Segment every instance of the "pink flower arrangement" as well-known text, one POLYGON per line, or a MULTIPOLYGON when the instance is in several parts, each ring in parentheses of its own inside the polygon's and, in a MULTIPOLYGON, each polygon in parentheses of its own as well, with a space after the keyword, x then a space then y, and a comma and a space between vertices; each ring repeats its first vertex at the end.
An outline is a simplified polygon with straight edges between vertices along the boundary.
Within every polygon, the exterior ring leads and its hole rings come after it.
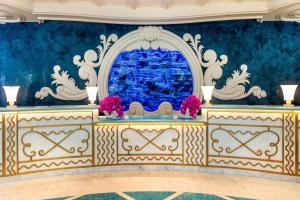
POLYGON ((108 96, 100 101, 99 106, 98 112, 103 113, 106 111, 110 116, 113 112, 117 112, 116 113, 118 117, 123 117, 124 115, 124 107, 121 105, 123 100, 118 96, 108 96))
POLYGON ((196 118, 196 116, 199 111, 202 104, 201 100, 197 97, 193 95, 191 95, 186 98, 181 105, 181 109, 180 110, 181 114, 185 115, 187 112, 187 110, 189 114, 192 118, 196 118))

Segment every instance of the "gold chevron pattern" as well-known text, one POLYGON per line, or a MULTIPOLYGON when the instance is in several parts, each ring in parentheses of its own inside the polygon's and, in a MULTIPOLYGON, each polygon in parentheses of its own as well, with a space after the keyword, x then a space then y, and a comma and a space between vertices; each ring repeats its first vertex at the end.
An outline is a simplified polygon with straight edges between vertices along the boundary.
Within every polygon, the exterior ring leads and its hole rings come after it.
POLYGON ((69 161, 64 161, 56 162, 54 161, 48 164, 46 163, 36 164, 32 164, 28 166, 24 165, 20 167, 19 166, 19 170, 26 169, 36 168, 38 169, 44 167, 48 167, 48 168, 53 166, 58 167, 62 166, 65 167, 66 167, 72 164, 74 165, 81 164, 85 164, 89 163, 92 164, 92 160, 90 159, 86 159, 88 160, 83 161, 85 160, 69 161))
POLYGON ((236 167, 239 167, 239 165, 243 167, 247 167, 248 166, 252 167, 256 167, 258 166, 262 168, 266 168, 277 169, 277 168, 282 169, 282 165, 279 164, 275 165, 274 166, 269 163, 265 164, 264 164, 257 162, 254 163, 249 161, 243 162, 245 161, 237 160, 239 161, 227 160, 229 161, 223 160, 209 159, 209 163, 211 164, 214 163, 219 164, 224 163, 222 164, 228 165, 233 164, 231 165, 236 165, 236 167))
POLYGON ((151 161, 155 160, 158 161, 181 161, 182 163, 182 158, 178 157, 174 157, 158 156, 139 156, 137 157, 121 157, 117 160, 120 161, 146 161, 144 160, 151 161))
POLYGON ((7 140, 7 170, 8 174, 15 174, 17 173, 16 168, 16 134, 15 127, 16 129, 16 124, 15 119, 16 121, 16 115, 14 114, 9 114, 7 118, 7 125, 8 123, 7 130, 8 135, 7 140))
POLYGON ((97 152, 97 156, 96 154, 97 160, 97 165, 109 165, 116 164, 117 159, 116 156, 116 151, 117 153, 116 146, 116 138, 117 136, 115 131, 117 127, 117 126, 112 125, 108 125, 106 126, 99 126, 95 128, 96 130, 96 135, 97 147, 96 145, 97 152))
POLYGON ((226 119, 239 120, 237 119, 246 120, 259 120, 264 122, 269 120, 270 121, 274 122, 278 121, 282 122, 284 120, 281 118, 276 118, 274 119, 270 117, 264 117, 266 118, 259 117, 245 116, 247 117, 237 116, 233 116, 231 115, 226 117, 221 115, 219 116, 210 115, 208 118, 209 119, 224 119, 228 120, 226 119))
POLYGON ((83 120, 88 119, 92 120, 92 116, 88 115, 84 117, 85 116, 69 116, 67 117, 63 116, 55 117, 57 116, 52 116, 48 117, 44 116, 39 118, 35 117, 32 117, 28 119, 26 118, 21 118, 20 117, 19 122, 25 121, 26 122, 39 121, 46 120, 44 121, 57 120, 83 120))
POLYGON ((204 152, 203 154, 204 146, 204 130, 202 126, 194 126, 186 125, 184 127, 186 131, 184 134, 185 134, 186 138, 185 145, 186 143, 186 149, 185 151, 186 155, 185 159, 185 163, 195 165, 204 165, 204 152))
POLYGON ((294 116, 294 114, 287 114, 285 117, 285 122, 287 122, 287 124, 285 127, 285 144, 286 142, 284 149, 285 147, 284 166, 284 171, 289 174, 295 174, 295 164, 296 164, 294 160, 295 159, 294 155, 295 157, 295 135, 294 126, 295 124, 293 120, 294 116))

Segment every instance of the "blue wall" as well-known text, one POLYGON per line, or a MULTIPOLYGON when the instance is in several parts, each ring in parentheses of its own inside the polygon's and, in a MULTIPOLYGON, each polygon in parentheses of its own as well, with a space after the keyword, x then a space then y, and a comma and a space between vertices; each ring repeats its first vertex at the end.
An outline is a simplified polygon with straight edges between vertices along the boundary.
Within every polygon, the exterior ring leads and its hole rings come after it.
POLYGON ((109 95, 119 95, 123 100, 126 111, 131 103, 137 101, 141 103, 146 111, 155 111, 162 102, 166 101, 171 102, 175 110, 179 110, 184 99, 193 94, 193 80, 191 71, 187 61, 181 52, 158 49, 157 50, 149 49, 147 50, 139 49, 120 53, 113 63, 110 73, 109 82, 109 95))
MULTIPOLYGON (((137 28, 137 26, 71 22, 47 22, 43 24, 29 23, 0 25, 0 85, 18 84, 22 86, 18 100, 20 105, 43 105, 66 104, 77 104, 86 103, 86 100, 78 102, 66 101, 61 101, 48 97, 43 100, 35 99, 34 94, 42 87, 51 85, 51 80, 50 76, 53 72, 53 66, 57 64, 62 66, 62 69, 70 72, 70 76, 74 77, 79 87, 84 88, 84 83, 78 79, 78 68, 72 63, 74 55, 83 55, 86 50, 91 49, 95 49, 99 42, 99 34, 109 35, 115 32, 119 37, 137 28)), ((232 74, 233 70, 238 69, 241 64, 248 64, 248 70, 251 74, 250 80, 252 85, 258 85, 266 91, 268 95, 266 98, 258 99, 252 96, 243 100, 233 101, 223 101, 214 99, 214 103, 257 104, 282 104, 282 95, 279 84, 299 84, 300 80, 300 24, 296 23, 278 22, 270 22, 258 23, 255 21, 246 20, 248 21, 235 21, 200 23, 181 25, 166 25, 164 28, 181 36, 185 33, 188 32, 194 35, 198 33, 202 35, 201 42, 205 47, 216 51, 218 55, 225 54, 228 56, 229 62, 224 68, 224 78, 226 78, 232 74)), ((217 83, 217 87, 221 87, 224 83, 225 79, 219 79, 217 83)), ((300 104, 300 87, 297 92, 297 99, 296 104, 300 104)), ((1 106, 5 105, 2 89, 1 91, 1 106)))

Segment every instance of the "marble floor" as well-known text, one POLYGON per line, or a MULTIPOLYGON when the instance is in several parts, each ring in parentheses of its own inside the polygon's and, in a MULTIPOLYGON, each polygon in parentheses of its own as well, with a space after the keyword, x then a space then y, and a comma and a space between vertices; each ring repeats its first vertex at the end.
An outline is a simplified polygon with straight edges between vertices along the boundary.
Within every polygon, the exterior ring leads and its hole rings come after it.
MULTIPOLYGON (((6 181, 1 178, 0 189, 0 199, 24 200, 28 199, 33 200, 38 199, 52 199, 60 197, 67 197, 65 199, 81 199, 78 198, 88 194, 105 193, 113 193, 130 200, 134 199, 130 192, 145 191, 167 191, 173 193, 163 199, 174 199, 183 193, 202 193, 207 194, 205 200, 214 199, 209 195, 217 196, 225 200, 240 199, 232 197, 242 197, 250 199, 290 200, 294 200, 300 199, 300 183, 243 176, 208 173, 173 171, 116 171, 112 172, 98 172, 79 174, 75 174, 38 178, 32 178, 24 180, 12 181, 6 181)), ((186 200, 191 199, 200 199, 192 196, 191 194, 190 198, 181 198, 186 200)), ((91 198, 82 198, 91 200, 91 198)), ((114 198, 106 198, 111 200, 114 198)))

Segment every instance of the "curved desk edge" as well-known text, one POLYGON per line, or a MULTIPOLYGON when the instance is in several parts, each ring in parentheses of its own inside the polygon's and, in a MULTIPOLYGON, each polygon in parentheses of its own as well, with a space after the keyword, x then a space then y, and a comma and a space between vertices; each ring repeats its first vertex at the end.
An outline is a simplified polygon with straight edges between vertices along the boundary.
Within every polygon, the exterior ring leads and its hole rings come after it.
POLYGON ((233 107, 225 109, 218 107, 202 107, 204 119, 196 121, 169 121, 157 122, 137 121, 109 122, 105 123, 98 121, 97 109, 89 107, 73 107, 61 107, 29 110, 29 108, 10 111, 1 111, 1 129, 2 137, 0 137, 2 161, 0 167, 0 173, 4 176, 13 176, 41 172, 53 173, 57 170, 77 169, 98 170, 130 169, 130 166, 151 166, 155 169, 170 169, 189 170, 190 167, 206 171, 223 170, 238 174, 242 171, 257 174, 287 175, 289 177, 295 177, 300 175, 299 150, 299 124, 300 114, 299 110, 249 109, 233 107))

